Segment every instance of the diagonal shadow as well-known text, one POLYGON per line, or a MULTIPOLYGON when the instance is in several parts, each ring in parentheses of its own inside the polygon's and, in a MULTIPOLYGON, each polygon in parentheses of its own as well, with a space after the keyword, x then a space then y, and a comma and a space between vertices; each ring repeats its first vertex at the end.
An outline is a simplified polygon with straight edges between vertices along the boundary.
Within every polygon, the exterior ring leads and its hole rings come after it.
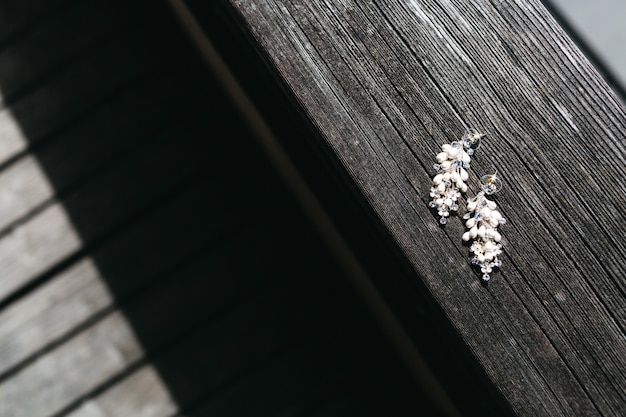
POLYGON ((145 1, 30 0, 18 2, 0 1, 0 15, 11 23, 0 27, 0 88, 4 106, 0 114, 0 269, 4 281, 0 287, 0 415, 17 416, 223 416, 437 415, 428 400, 419 392, 326 251, 190 46, 164 4, 145 1))

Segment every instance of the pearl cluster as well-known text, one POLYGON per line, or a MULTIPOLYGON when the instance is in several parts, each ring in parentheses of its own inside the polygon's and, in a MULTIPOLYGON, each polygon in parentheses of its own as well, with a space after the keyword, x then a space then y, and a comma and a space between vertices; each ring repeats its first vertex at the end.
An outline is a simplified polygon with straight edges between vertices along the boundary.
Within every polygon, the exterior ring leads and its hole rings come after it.
POLYGON ((501 181, 494 176, 483 176, 483 190, 474 198, 467 201, 467 212, 463 217, 466 221, 466 227, 470 230, 463 234, 462 240, 467 241, 471 239, 475 239, 470 248, 470 252, 474 254, 472 264, 480 266, 483 276, 483 280, 487 282, 494 267, 500 267, 502 263, 497 257, 502 253, 501 236, 497 229, 498 226, 506 223, 506 220, 497 209, 497 204, 485 196, 497 192, 501 187, 501 181))
POLYGON ((468 187, 465 182, 469 176, 467 170, 470 166, 471 156, 479 144, 480 138, 485 136, 471 129, 462 139, 461 142, 455 141, 449 144, 444 144, 441 148, 442 152, 436 155, 436 162, 433 167, 438 172, 433 179, 433 185, 430 191, 430 196, 433 200, 428 204, 432 208, 436 208, 442 225, 447 224, 447 219, 452 211, 457 211, 459 207, 457 201, 463 193, 467 191, 468 187))

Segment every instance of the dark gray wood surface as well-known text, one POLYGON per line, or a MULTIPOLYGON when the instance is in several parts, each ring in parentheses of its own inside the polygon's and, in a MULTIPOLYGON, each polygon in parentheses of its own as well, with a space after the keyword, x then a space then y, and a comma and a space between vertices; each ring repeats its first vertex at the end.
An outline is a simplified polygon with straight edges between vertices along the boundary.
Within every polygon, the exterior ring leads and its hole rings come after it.
POLYGON ((305 416, 327 408, 345 415, 377 416, 377 409, 394 410, 394 416, 439 415, 432 403, 416 386, 298 207, 195 52, 164 2, 113 0, 0 0, 0 417, 122 417, 223 416, 305 416))
POLYGON ((230 0, 231 5, 282 82, 315 126, 321 139, 318 145, 340 161, 336 169, 353 183, 413 267, 415 287, 425 286, 443 309, 451 325, 519 416, 622 415, 626 407, 626 248, 625 107, 539 1, 347 1, 230 0), (495 198, 509 222, 501 228, 505 252, 501 269, 485 287, 469 262, 468 248, 460 240, 464 228, 460 219, 453 219, 442 229, 428 206, 433 160, 441 144, 458 139, 469 126, 489 135, 473 158, 470 183, 475 191, 479 176, 498 171, 506 186, 495 198))

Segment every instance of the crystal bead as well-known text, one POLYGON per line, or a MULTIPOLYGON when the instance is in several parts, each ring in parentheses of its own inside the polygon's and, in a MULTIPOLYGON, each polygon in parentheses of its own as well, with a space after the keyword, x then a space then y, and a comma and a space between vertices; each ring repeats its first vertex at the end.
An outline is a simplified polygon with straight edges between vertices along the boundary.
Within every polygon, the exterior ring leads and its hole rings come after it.
POLYGON ((446 181, 445 184, 446 187, 450 187, 451 186, 451 182, 450 181, 446 181))
POLYGON ((485 206, 489 203, 485 200, 482 200, 481 205, 481 206, 485 206))
POLYGON ((444 217, 442 217, 439 222, 441 223, 439 224, 445 225, 447 223, 447 219, 444 217))
POLYGON ((478 264, 478 259, 474 258, 471 260, 471 264, 476 265, 478 264))
POLYGON ((479 213, 478 212, 475 216, 476 221, 477 220, 481 220, 482 219, 482 215, 479 213))
POLYGON ((434 208, 436 205, 437 204, 433 201, 432 200, 429 204, 429 207, 434 208))
POLYGON ((498 259, 497 259, 495 260, 494 261, 494 266, 499 267, 502 265, 502 261, 498 259))
POLYGON ((470 213, 466 213, 463 215, 463 219, 467 220, 468 219, 472 216, 471 215, 470 213))
POLYGON ((505 218, 501 218, 499 221, 500 224, 503 225, 507 223, 505 222, 507 222, 505 218))
POLYGON ((451 145, 453 148, 457 148, 459 144, 458 142, 454 141, 451 143, 451 145))
POLYGON ((457 211, 459 208, 460 207, 456 204, 454 204, 449 208, 453 211, 457 211))
POLYGON ((433 166, 434 169, 438 171, 441 167, 440 164, 435 163, 433 166))
POLYGON ((490 275, 488 274, 484 274, 482 278, 484 282, 485 281, 486 282, 490 280, 490 275))
POLYGON ((472 155, 475 153, 475 150, 471 148, 470 148, 466 150, 467 154, 471 156, 472 155))

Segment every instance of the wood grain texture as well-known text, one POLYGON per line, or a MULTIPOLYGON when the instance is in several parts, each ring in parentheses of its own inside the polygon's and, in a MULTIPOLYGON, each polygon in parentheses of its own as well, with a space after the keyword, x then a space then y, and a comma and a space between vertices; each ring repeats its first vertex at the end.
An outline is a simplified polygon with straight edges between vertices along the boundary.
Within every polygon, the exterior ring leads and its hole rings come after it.
MULTIPOLYGON (((187 119, 187 124, 173 128, 155 139, 149 148, 138 148, 134 153, 129 153, 121 160, 60 202, 56 202, 12 230, 0 242, 0 269, 7 277, 0 286, 0 299, 5 298, 84 246, 89 244, 133 215, 149 207, 181 186, 204 169, 199 160, 193 162, 185 148, 168 140, 173 136, 183 135, 192 140, 202 133, 192 131, 197 125, 207 123, 203 114, 187 119), (70 219, 63 207, 65 203, 77 209, 70 219), (157 174, 165 159, 172 171, 157 174), (81 236, 77 236, 76 227, 81 229, 81 236)), ((196 154, 209 168, 211 164, 207 156, 196 154)), ((220 156, 217 148, 214 157, 220 156)))
POLYGON ((176 415, 179 409, 160 377, 157 370, 149 365, 145 365, 118 384, 102 394, 85 402, 78 409, 66 415, 69 417, 98 417, 121 416, 146 417, 167 417, 176 415))
POLYGON ((626 404, 626 278, 625 141, 626 114, 621 102, 538 1, 417 1, 295 1, 231 0, 261 49, 323 137, 320 147, 331 151, 341 163, 339 169, 349 176, 415 270, 415 286, 424 284, 442 307, 451 324, 518 415, 621 415, 626 404), (474 127, 489 135, 473 159, 471 183, 475 187, 479 176, 498 170, 507 186, 496 198, 510 223, 502 227, 505 250, 504 264, 486 288, 469 264, 468 248, 461 244, 462 222, 454 219, 442 230, 427 205, 433 159, 441 144, 459 138, 467 127, 474 127))
MULTIPOLYGON (((19 158, 0 172, 0 231, 12 226, 58 197, 64 195, 78 184, 86 182, 106 167, 122 158, 124 153, 135 152, 145 146, 163 131, 172 130, 172 125, 201 102, 204 94, 211 94, 211 90, 191 86, 184 82, 198 75, 196 66, 187 67, 188 61, 183 59, 180 63, 185 69, 168 67, 160 69, 151 77, 112 100, 108 104, 52 140, 45 143, 39 148, 36 156, 28 155, 19 158), (42 170, 42 166, 55 166, 53 187, 42 170), (164 81, 177 77, 184 81, 175 86, 164 81), (174 107, 168 104, 171 99, 181 104, 174 107), (193 90, 192 95, 187 92, 193 90)), ((176 133, 182 129, 176 126, 176 133)))
POLYGON ((58 412, 76 397, 93 389, 106 380, 113 377, 141 358, 143 353, 140 345, 122 314, 116 312, 62 346, 39 359, 16 375, 0 385, 0 398, 3 404, 3 414, 7 417, 30 416, 50 416, 58 412))

